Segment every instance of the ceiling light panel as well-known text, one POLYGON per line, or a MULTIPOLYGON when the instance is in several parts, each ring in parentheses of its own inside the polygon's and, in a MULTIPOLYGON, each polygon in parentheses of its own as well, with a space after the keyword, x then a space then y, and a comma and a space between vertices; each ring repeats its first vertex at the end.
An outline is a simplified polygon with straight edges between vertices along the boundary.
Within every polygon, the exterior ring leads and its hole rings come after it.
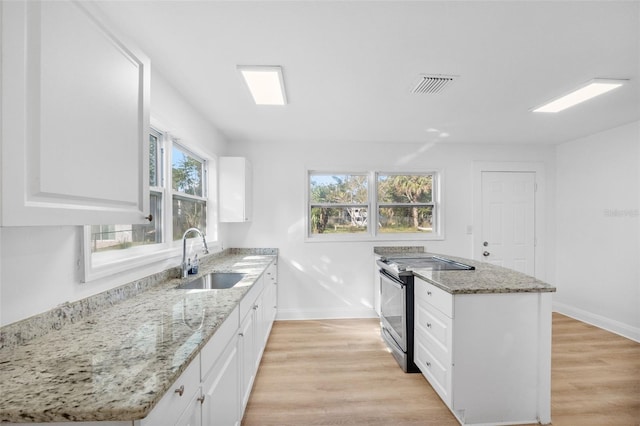
POLYGON ((551 101, 537 108, 533 109, 533 112, 548 112, 553 113, 558 112, 615 89, 623 85, 628 80, 597 79, 593 79, 572 92, 551 101))
POLYGON ((238 66, 237 68, 240 72, 254 100, 257 105, 285 105, 287 101, 285 92, 283 76, 281 67, 277 66, 238 66))

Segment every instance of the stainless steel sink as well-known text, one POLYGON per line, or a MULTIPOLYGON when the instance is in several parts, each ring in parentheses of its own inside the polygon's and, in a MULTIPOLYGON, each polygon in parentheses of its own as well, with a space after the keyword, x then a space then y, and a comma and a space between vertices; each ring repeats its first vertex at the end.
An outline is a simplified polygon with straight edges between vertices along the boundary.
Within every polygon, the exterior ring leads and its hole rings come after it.
POLYGON ((177 289, 204 289, 208 290, 215 289, 228 289, 233 287, 244 278, 245 274, 232 272, 213 272, 178 286, 177 289))

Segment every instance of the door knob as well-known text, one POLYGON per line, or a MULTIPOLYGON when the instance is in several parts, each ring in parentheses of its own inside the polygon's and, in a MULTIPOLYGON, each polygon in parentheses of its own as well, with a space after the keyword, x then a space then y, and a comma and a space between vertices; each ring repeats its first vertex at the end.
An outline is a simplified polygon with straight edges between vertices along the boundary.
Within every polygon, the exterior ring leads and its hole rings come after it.
POLYGON ((483 253, 483 257, 484 256, 486 257, 490 255, 490 252, 486 251, 484 251, 483 253))

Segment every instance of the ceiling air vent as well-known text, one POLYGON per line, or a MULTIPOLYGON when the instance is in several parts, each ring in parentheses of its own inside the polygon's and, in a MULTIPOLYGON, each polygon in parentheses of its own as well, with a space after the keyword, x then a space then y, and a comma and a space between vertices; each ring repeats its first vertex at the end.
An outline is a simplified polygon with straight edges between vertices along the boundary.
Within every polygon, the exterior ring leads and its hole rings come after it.
POLYGON ((411 93, 422 94, 436 94, 441 92, 453 82, 456 76, 442 75, 427 75, 421 74, 413 86, 411 93))

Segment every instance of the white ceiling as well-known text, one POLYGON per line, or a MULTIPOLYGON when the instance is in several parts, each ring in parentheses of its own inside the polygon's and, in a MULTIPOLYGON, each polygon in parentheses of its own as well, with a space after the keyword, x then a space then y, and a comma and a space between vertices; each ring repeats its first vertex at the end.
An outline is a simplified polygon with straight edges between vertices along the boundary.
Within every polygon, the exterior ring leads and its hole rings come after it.
POLYGON ((256 1, 135 1, 97 2, 106 17, 151 57, 152 64, 231 141, 318 143, 378 142, 559 143, 640 119, 640 1, 562 1, 256 1), (289 104, 283 107, 255 106, 237 72, 236 65, 282 65, 289 104), (629 84, 592 101, 557 114, 531 113, 530 109, 595 77, 631 79, 629 84), (435 95, 410 94, 413 82, 420 73, 456 75, 460 77, 442 93, 435 95))

